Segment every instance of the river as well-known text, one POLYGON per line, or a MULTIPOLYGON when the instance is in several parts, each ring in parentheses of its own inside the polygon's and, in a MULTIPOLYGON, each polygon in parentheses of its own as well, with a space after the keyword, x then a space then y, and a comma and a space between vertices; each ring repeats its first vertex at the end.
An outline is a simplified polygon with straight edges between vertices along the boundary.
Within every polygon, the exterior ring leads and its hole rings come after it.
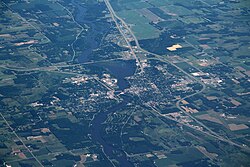
MULTIPOLYGON (((116 112, 120 109, 124 107, 130 102, 131 98, 127 96, 123 95, 124 96, 121 96, 123 100, 122 102, 112 107, 106 111, 101 112, 95 116, 94 120, 92 122, 91 132, 92 140, 99 143, 103 146, 104 151, 106 155, 115 159, 119 162, 119 166, 122 167, 130 167, 134 166, 127 160, 127 157, 125 153, 121 149, 114 147, 106 142, 103 138, 102 135, 103 131, 102 130, 102 123, 107 119, 108 115, 108 114, 116 112)), ((123 90, 129 87, 130 86, 127 80, 126 81, 126 77, 133 75, 136 69, 135 60, 131 61, 124 61, 119 60, 115 61, 108 62, 102 63, 95 65, 101 68, 105 68, 107 70, 114 76, 118 79, 118 82, 119 90, 123 90)))
MULTIPOLYGON (((121 108, 126 106, 130 100, 128 96, 122 95, 123 101, 116 105, 110 108, 106 111, 102 111, 96 115, 91 123, 91 137, 93 142, 100 144, 103 148, 103 150, 108 157, 114 159, 118 161, 120 167, 133 167, 132 163, 128 161, 127 157, 124 151, 111 145, 106 142, 102 136, 103 132, 103 127, 102 123, 107 119, 108 115, 115 112, 121 108)), ((96 37, 101 34, 105 34, 109 29, 108 25, 111 25, 108 23, 100 23, 85 17, 88 10, 84 5, 78 3, 77 0, 73 0, 72 3, 77 9, 75 15, 75 19, 78 23, 82 24, 86 24, 89 28, 89 30, 85 36, 84 39, 83 49, 77 61, 81 63, 87 62, 90 60, 89 56, 91 55, 93 50, 98 48, 100 44, 100 41, 96 40, 96 37)), ((103 63, 96 64, 95 66, 106 69, 108 71, 115 77, 118 79, 119 90, 123 90, 129 87, 129 84, 125 78, 134 74, 136 68, 135 61, 124 61, 118 60, 120 61, 114 61, 103 63)))
MULTIPOLYGON (((72 6, 73 4, 76 8, 76 12, 74 14, 74 15, 76 22, 77 22, 83 26, 86 25, 89 27, 87 32, 84 34, 84 38, 82 43, 78 43, 77 45, 82 48, 81 54, 78 58, 78 62, 80 63, 84 63, 90 61, 90 57, 92 54, 93 50, 99 48, 100 43, 101 43, 99 39, 102 35, 107 33, 108 32, 110 27, 110 23, 98 20, 97 19, 98 14, 98 10, 104 7, 101 6, 97 6, 96 12, 97 16, 94 15, 94 13, 89 13, 94 11, 87 10, 89 9, 83 4, 82 4, 76 0, 72 0, 72 6)), ((92 9, 95 6, 91 6, 92 9)))

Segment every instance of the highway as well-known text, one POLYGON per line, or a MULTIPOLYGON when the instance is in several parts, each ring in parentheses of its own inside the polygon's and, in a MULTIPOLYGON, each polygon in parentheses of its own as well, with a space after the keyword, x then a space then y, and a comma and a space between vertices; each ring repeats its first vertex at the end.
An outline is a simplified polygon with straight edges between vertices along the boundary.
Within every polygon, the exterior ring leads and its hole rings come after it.
MULTIPOLYGON (((117 19, 123 23, 127 24, 121 19, 121 18, 117 16, 108 0, 104 0, 105 3, 109 11, 113 21, 115 22, 117 28, 123 37, 127 44, 131 52, 135 59, 137 64, 140 68, 141 71, 139 72, 144 72, 144 70, 141 64, 139 59, 135 53, 131 45, 123 31, 121 30, 120 26, 117 21, 117 19)), ((128 30, 130 30, 129 28, 128 30)))

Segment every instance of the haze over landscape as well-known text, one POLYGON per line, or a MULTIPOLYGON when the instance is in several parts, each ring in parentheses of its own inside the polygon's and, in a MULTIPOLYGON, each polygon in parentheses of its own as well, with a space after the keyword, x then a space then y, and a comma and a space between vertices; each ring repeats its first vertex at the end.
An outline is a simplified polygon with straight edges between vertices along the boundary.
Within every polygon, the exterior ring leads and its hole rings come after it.
POLYGON ((81 0, 0 0, 0 150, 0 166, 7 167, 130 167, 248 167, 250 163, 250 58, 250 0, 81 0))

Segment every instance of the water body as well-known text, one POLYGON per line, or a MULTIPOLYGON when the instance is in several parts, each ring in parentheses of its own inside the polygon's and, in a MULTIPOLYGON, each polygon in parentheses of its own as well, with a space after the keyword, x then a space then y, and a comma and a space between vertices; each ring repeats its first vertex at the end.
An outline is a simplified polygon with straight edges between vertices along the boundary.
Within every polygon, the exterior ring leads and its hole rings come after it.
MULTIPOLYGON (((108 115, 108 114, 113 113, 120 109, 124 107, 129 103, 131 99, 127 96, 123 95, 125 96, 121 96, 123 99, 123 101, 117 105, 114 106, 107 110, 108 111, 101 112, 95 116, 94 120, 92 122, 92 127, 91 131, 92 139, 93 140, 101 144, 103 147, 105 154, 115 159, 119 162, 119 166, 124 167, 132 167, 133 165, 127 159, 126 153, 118 148, 116 148, 109 144, 103 139, 102 134, 103 133, 102 128, 102 123, 107 119, 108 115)), ((128 82, 125 78, 129 76, 133 75, 136 69, 136 65, 134 60, 128 61, 116 60, 118 61, 113 61, 102 63, 100 63, 96 66, 103 68, 107 70, 118 79, 118 85, 120 90, 124 90, 130 86, 128 82)))
MULTIPOLYGON (((102 21, 96 21, 96 17, 98 17, 98 12, 102 12, 98 10, 106 6, 101 5, 93 6, 84 6, 76 1, 78 0, 73 0, 72 3, 77 9, 75 15, 75 20, 82 25, 86 24, 89 28, 89 30, 84 37, 84 44, 78 43, 80 45, 84 45, 82 50, 82 54, 78 57, 78 62, 82 63, 90 61, 92 54, 93 50, 98 48, 100 44, 100 39, 105 33, 109 31, 110 25, 109 23, 102 21), (93 15, 96 12, 96 16, 93 15), (92 11, 92 15, 90 13, 92 11)), ((121 97, 124 99, 121 103, 112 107, 106 111, 102 111, 96 115, 92 122, 91 130, 92 142, 98 143, 102 146, 104 151, 107 156, 117 160, 119 162, 119 166, 124 167, 132 167, 133 165, 127 160, 127 156, 122 150, 111 145, 106 142, 103 137, 103 127, 102 123, 108 118, 108 114, 116 112, 119 109, 126 106, 129 102, 129 97, 125 96, 121 97)), ((135 61, 113 61, 109 62, 101 63, 94 65, 101 68, 105 68, 107 70, 118 79, 118 85, 120 90, 123 90, 129 87, 129 84, 125 78, 134 74, 136 68, 135 61)))
POLYGON ((90 61, 90 60, 93 50, 99 48, 102 36, 108 32, 110 28, 110 23, 98 19, 104 14, 101 13, 102 9, 103 11, 104 5, 98 4, 88 5, 84 5, 80 3, 76 0, 73 0, 72 3, 76 8, 76 13, 75 11, 74 15, 76 22, 77 22, 83 26, 86 25, 89 27, 87 33, 86 31, 84 37, 83 41, 77 41, 75 45, 76 45, 83 48, 81 52, 81 54, 78 58, 78 62, 82 63, 90 61))
POLYGON ((120 90, 123 90, 129 87, 130 86, 127 80, 126 81, 126 77, 131 76, 135 73, 136 68, 136 64, 135 60, 129 60, 125 61, 121 60, 114 60, 116 61, 112 61, 103 63, 99 63, 98 66, 107 69, 113 76, 118 79, 118 85, 120 90))

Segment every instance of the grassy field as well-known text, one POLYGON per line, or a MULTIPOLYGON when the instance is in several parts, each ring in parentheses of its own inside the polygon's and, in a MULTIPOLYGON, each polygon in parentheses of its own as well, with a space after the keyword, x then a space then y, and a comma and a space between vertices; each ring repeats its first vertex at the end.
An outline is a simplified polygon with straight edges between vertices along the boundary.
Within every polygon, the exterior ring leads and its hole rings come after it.
POLYGON ((151 25, 149 24, 149 20, 146 18, 142 16, 137 12, 135 10, 131 10, 125 11, 126 10, 118 12, 117 13, 120 17, 124 19, 124 21, 125 21, 132 26, 132 30, 133 30, 137 38, 140 39, 156 38, 159 36, 160 32, 160 31, 151 25))

